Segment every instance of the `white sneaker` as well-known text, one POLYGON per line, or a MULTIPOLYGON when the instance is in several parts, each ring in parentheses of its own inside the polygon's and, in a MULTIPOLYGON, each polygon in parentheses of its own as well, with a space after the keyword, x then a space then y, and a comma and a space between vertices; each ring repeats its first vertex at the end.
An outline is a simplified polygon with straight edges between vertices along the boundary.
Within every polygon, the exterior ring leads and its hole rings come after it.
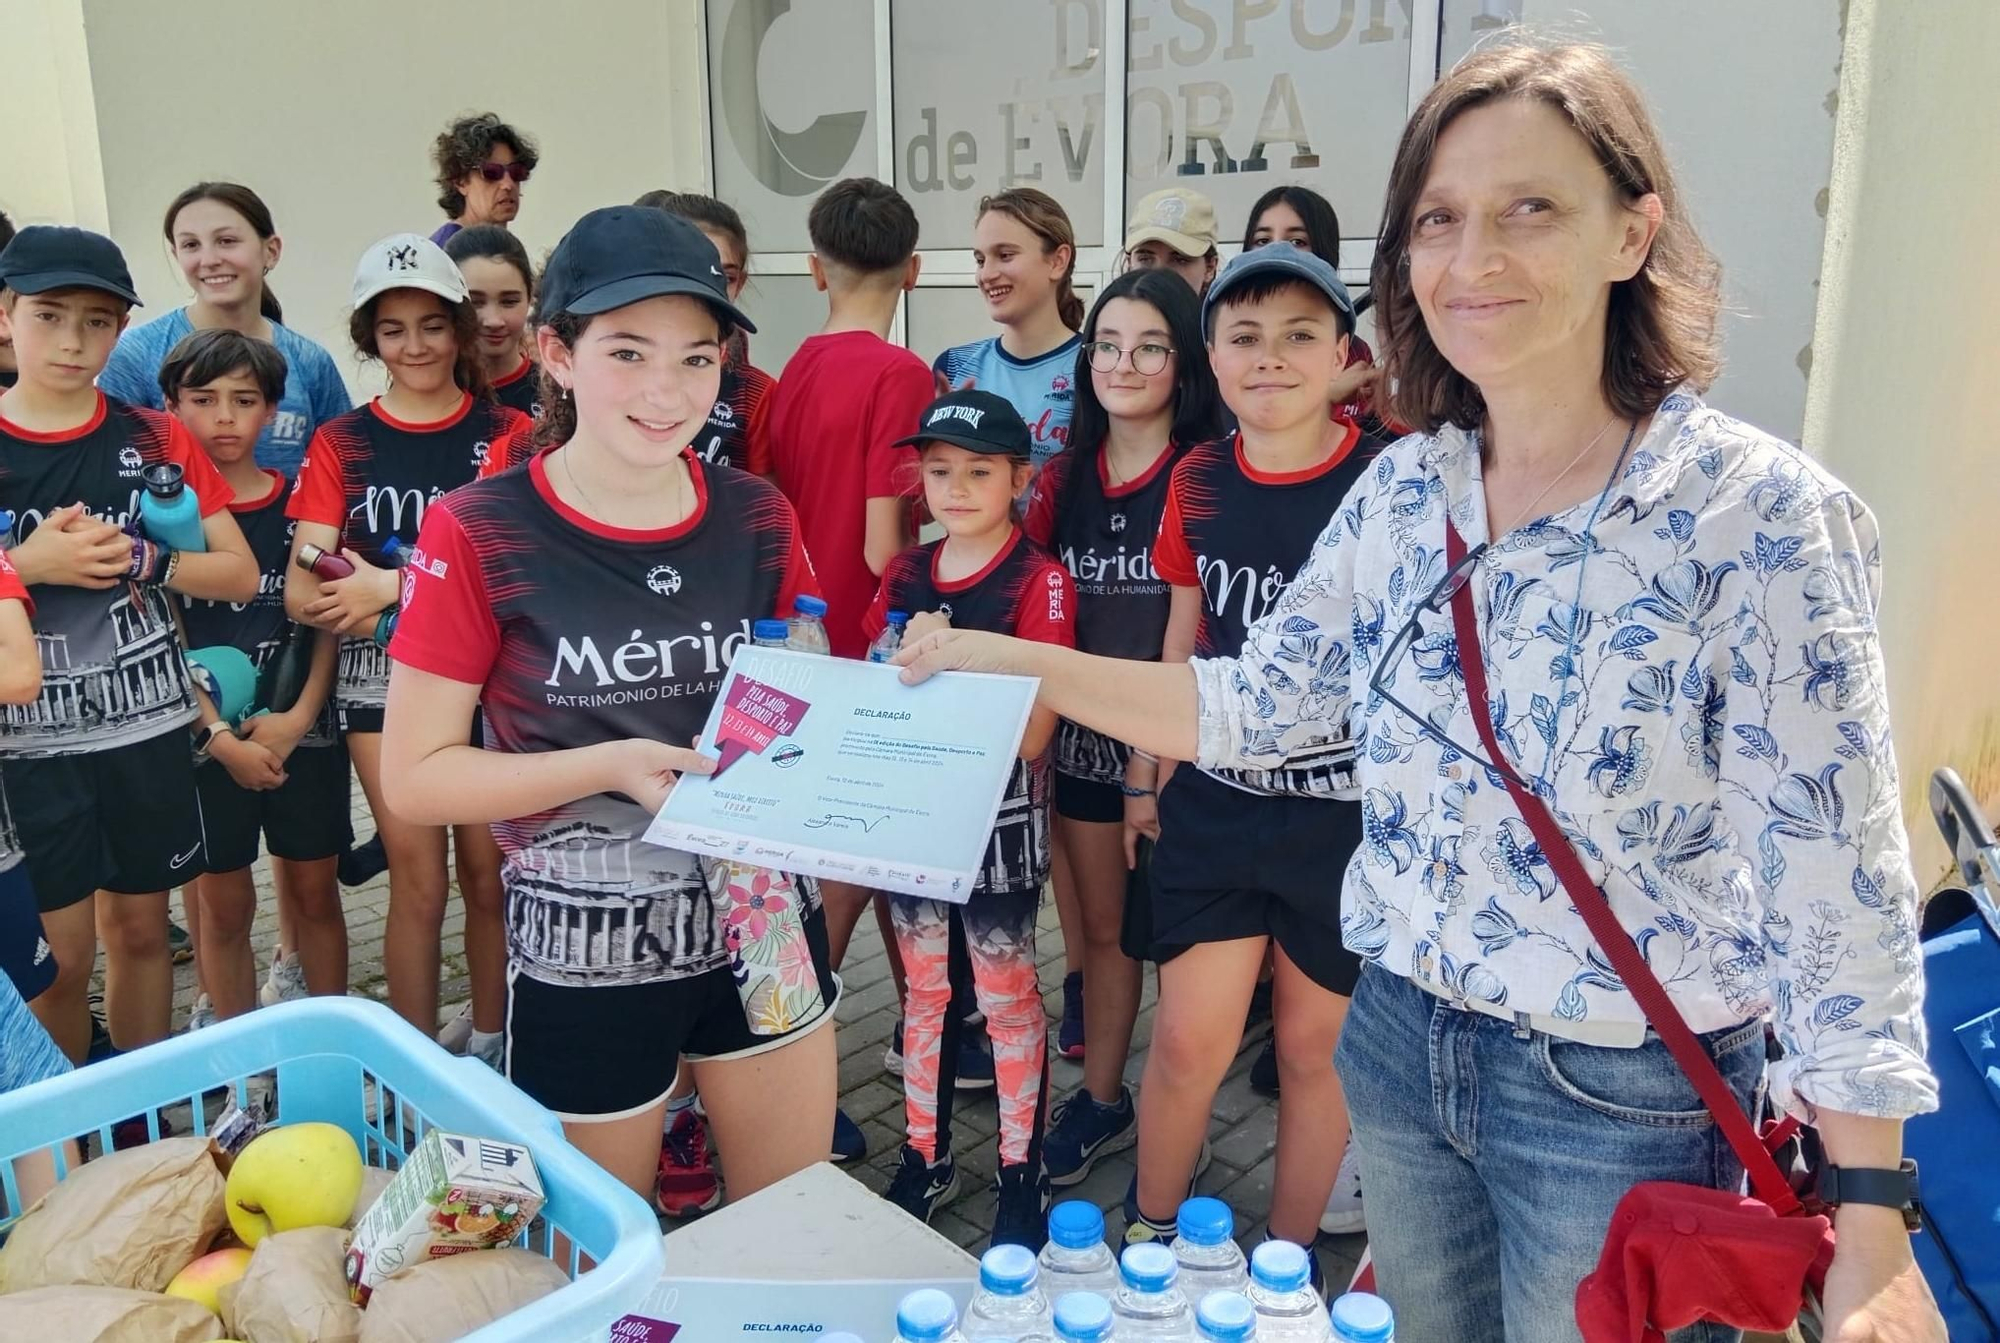
POLYGON ((505 1040, 504 1032, 493 1033, 487 1038, 480 1038, 482 1033, 474 1031, 469 1034, 466 1051, 467 1056, 476 1058, 504 1076, 505 1072, 504 1060, 505 1040))
POLYGON ((281 1002, 303 999, 310 995, 302 967, 296 955, 279 954, 273 958, 269 975, 259 989, 259 1001, 263 1006, 272 1007, 281 1002))
POLYGON ((1334 1186, 1319 1224, 1320 1230, 1326 1234, 1341 1235, 1361 1233, 1367 1230, 1355 1147, 1350 1140, 1343 1157, 1334 1186))
POLYGON ((437 1037, 438 1043, 450 1053, 462 1055, 467 1052, 473 1027, 470 1002, 461 1005, 457 1013, 440 1028, 437 1037))
POLYGON ((191 1032, 213 1026, 217 1019, 210 999, 207 994, 201 994, 197 998, 191 1010, 186 1029, 191 1032))

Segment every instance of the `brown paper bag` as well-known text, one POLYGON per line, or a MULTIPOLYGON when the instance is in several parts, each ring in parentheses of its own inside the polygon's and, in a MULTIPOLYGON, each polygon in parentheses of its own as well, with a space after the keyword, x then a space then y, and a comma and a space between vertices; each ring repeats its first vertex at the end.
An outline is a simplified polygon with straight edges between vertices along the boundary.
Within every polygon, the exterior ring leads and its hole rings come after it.
POLYGON ((0 1297, 0 1343, 157 1343, 206 1343, 225 1338, 220 1321, 199 1303, 179 1298, 119 1288, 84 1286, 57 1286, 39 1288, 0 1297))
POLYGON ((393 1180, 397 1172, 385 1168, 369 1166, 364 1168, 361 1187, 354 1206, 354 1210, 346 1224, 346 1230, 351 1232, 393 1180))
POLYGON ((360 1343, 449 1343, 567 1284, 566 1273, 543 1255, 512 1247, 472 1251, 422 1262, 389 1278, 376 1287, 363 1314, 360 1343))
POLYGON ((0 1250, 0 1294, 70 1284, 130 1288, 147 1292, 160 1292, 187 1263, 206 1251, 226 1223, 223 1176, 214 1161, 207 1138, 173 1137, 98 1158, 80 1167, 23 1215, 0 1250))
POLYGON ((312 1227, 270 1234, 258 1244, 244 1277, 221 1293, 222 1314, 230 1336, 245 1343, 356 1343, 361 1327, 361 1312, 351 1301, 343 1269, 348 1233, 340 1228, 312 1227))

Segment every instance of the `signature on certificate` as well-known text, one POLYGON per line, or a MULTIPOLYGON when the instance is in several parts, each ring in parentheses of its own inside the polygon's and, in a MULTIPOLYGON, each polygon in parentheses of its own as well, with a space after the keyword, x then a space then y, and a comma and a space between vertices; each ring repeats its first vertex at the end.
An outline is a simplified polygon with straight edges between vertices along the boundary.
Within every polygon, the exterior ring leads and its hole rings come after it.
POLYGON ((859 830, 865 833, 869 833, 886 818, 879 816, 871 820, 860 817, 834 813, 830 813, 802 822, 805 827, 811 829, 831 828, 847 830, 859 830))

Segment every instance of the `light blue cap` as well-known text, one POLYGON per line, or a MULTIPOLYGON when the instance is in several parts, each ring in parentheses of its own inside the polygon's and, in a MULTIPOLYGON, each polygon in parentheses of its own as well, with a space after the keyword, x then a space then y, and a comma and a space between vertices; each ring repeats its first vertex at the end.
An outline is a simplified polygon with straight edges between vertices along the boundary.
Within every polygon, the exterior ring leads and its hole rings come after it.
POLYGON ((1278 1292, 1296 1291, 1307 1286, 1310 1280, 1307 1252, 1300 1245, 1280 1240, 1271 1240, 1258 1245, 1252 1253, 1250 1265, 1252 1279, 1260 1285, 1278 1292))
POLYGON ((1101 1210, 1094 1204, 1084 1199, 1071 1199, 1056 1203, 1049 1214, 1048 1227, 1050 1239, 1059 1246, 1068 1249, 1084 1249, 1104 1242, 1105 1224, 1101 1210))
POLYGON ((1158 1242, 1147 1242, 1126 1247, 1120 1261, 1122 1279, 1126 1286, 1141 1292, 1161 1292, 1173 1284, 1178 1271, 1178 1264, 1170 1248, 1158 1242))
POLYGON ((1391 1343, 1394 1331, 1393 1313, 1386 1301, 1370 1293, 1351 1292, 1338 1297, 1331 1307, 1330 1315, 1336 1338, 1344 1343, 1391 1343))
POLYGON ((1254 1338, 1256 1322, 1255 1310, 1251 1302, 1241 1293, 1229 1291, 1212 1291, 1203 1296, 1196 1309, 1196 1319, 1201 1338, 1212 1343, 1243 1343, 1254 1338))
POLYGON ((900 1337, 910 1343, 940 1343, 953 1332, 957 1323, 957 1308, 952 1298, 940 1289, 920 1289, 904 1297, 897 1311, 897 1330, 900 1337))
POLYGON ((1202 1196, 1188 1199, 1181 1205, 1177 1217, 1177 1233, 1180 1238, 1192 1244, 1205 1246, 1220 1245, 1233 1235, 1233 1213, 1227 1204, 1216 1198, 1202 1196))
POLYGON ((1038 1261, 1034 1252, 1020 1244, 1004 1244, 990 1248, 980 1260, 980 1279, 982 1287, 995 1294, 1008 1296, 1023 1295, 1032 1290, 1037 1280, 1039 1271, 1038 1261))
POLYGON ((1059 1297, 1054 1305, 1053 1322, 1056 1337, 1064 1343, 1102 1343, 1112 1337, 1113 1317, 1110 1305, 1101 1295, 1089 1292, 1069 1292, 1059 1297))

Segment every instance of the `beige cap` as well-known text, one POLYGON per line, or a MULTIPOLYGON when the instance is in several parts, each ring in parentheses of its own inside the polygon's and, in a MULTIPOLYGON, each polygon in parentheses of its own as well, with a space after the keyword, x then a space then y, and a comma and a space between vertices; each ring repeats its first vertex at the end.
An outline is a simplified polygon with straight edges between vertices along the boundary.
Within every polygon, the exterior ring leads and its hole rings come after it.
POLYGON ((1124 250, 1128 251, 1148 241, 1160 240, 1189 258, 1204 257, 1214 248, 1216 240, 1216 218, 1213 204, 1205 194, 1187 188, 1172 187, 1150 193, 1139 200, 1127 225, 1124 250))

